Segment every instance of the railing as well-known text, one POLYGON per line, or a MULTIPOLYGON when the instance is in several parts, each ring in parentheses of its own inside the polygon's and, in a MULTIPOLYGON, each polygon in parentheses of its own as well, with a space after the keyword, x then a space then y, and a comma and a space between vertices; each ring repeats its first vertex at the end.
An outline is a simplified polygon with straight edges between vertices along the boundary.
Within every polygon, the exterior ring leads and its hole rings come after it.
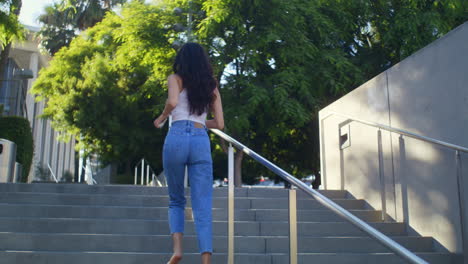
POLYGON ((81 183, 83 174, 82 176, 81 170, 85 171, 84 172, 84 180, 88 185, 92 185, 97 184, 97 182, 94 178, 94 174, 95 174, 92 170, 91 166, 89 164, 86 166, 82 166, 79 173, 78 174, 78 182, 81 183), (87 169, 88 167, 89 169, 89 170, 87 169))
MULTIPOLYGON (((379 168, 379 177, 381 189, 382 217, 385 220, 386 212, 386 205, 385 190, 383 170, 383 160, 382 139, 381 130, 384 130, 401 135, 400 137, 405 136, 433 144, 449 148, 455 151, 456 173, 460 215, 460 221, 462 237, 462 247, 464 253, 468 252, 468 236, 465 224, 464 223, 466 208, 463 198, 464 196, 462 170, 462 166, 460 158, 460 152, 468 153, 468 148, 428 137, 416 134, 403 129, 395 128, 385 125, 360 119, 347 115, 339 113, 330 110, 320 121, 321 133, 321 166, 323 170, 325 168, 325 164, 323 160, 324 156, 324 135, 323 131, 324 121, 331 116, 337 116, 348 119, 339 125, 340 130, 345 125, 354 122, 377 128, 379 168)), ((468 259, 465 255, 464 263, 468 264, 468 259)), ((324 177, 326 172, 324 171, 321 177, 324 177)))
POLYGON ((135 165, 134 172, 134 185, 138 185, 138 168, 141 167, 140 172, 140 185, 149 185, 150 181, 150 174, 151 176, 151 180, 158 186, 165 186, 165 181, 161 182, 156 175, 154 171, 146 160, 143 158, 135 165))
POLYGON ((325 117, 320 120, 322 121, 334 115, 342 117, 351 120, 351 121, 374 127, 392 132, 410 137, 427 142, 443 146, 453 149, 457 151, 468 153, 468 148, 449 143, 439 140, 424 136, 413 133, 402 129, 395 128, 381 124, 367 121, 352 117, 347 115, 334 112, 330 111, 325 117))
MULTIPOLYGON (((228 159, 228 175, 229 179, 228 192, 228 264, 234 264, 234 182, 233 171, 234 165, 233 144, 238 150, 242 151, 294 186, 316 199, 320 203, 345 219, 385 246, 410 263, 428 263, 399 244, 355 216, 340 206, 317 191, 309 187, 301 181, 242 144, 228 135, 216 129, 211 129, 212 132, 228 142, 229 142, 228 159)), ((297 264, 297 237, 296 192, 292 187, 289 192, 289 203, 290 257, 290 264, 297 264)))
POLYGON ((55 175, 49 163, 47 164, 48 166, 48 168, 55 182, 58 183, 58 180, 55 175))

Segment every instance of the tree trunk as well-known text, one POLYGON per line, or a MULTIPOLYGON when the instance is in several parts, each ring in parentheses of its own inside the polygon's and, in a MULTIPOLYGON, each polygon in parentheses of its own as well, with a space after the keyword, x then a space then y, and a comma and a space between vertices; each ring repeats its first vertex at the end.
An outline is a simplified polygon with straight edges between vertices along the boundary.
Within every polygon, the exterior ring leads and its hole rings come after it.
POLYGON ((244 154, 244 152, 239 150, 235 153, 234 168, 234 183, 235 187, 242 187, 242 162, 244 154))

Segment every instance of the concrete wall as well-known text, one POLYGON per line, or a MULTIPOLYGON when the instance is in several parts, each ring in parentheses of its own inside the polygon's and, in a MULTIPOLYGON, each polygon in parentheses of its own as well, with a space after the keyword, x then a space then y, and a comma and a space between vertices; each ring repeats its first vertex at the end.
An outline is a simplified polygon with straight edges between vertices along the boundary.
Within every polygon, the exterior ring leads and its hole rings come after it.
MULTIPOLYGON (((322 183, 326 189, 347 189, 354 197, 366 199, 372 208, 381 209, 385 205, 388 216, 397 221, 408 223, 408 231, 435 238, 439 249, 454 252, 462 252, 458 190, 457 187, 455 150, 381 130, 381 141, 382 159, 379 163, 379 152, 378 129, 330 114, 336 112, 364 120, 406 130, 414 133, 466 147, 468 146, 468 23, 465 23, 442 38, 424 48, 320 111, 322 183), (340 126, 349 126, 350 147, 340 149, 340 126)), ((464 190, 468 191, 468 153, 461 156, 464 178, 464 190)), ((465 225, 468 229, 468 224, 465 217, 465 225)))

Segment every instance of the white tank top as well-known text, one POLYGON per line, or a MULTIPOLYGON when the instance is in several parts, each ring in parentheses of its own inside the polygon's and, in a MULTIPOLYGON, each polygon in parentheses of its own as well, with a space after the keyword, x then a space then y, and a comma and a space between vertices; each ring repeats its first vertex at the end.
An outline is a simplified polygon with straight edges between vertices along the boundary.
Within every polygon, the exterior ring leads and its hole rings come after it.
POLYGON ((186 91, 186 89, 184 89, 179 93, 178 102, 178 103, 172 112, 172 122, 174 122, 180 120, 188 120, 196 122, 205 125, 205 122, 207 114, 205 111, 202 115, 198 115, 190 114, 190 110, 188 98, 186 91))

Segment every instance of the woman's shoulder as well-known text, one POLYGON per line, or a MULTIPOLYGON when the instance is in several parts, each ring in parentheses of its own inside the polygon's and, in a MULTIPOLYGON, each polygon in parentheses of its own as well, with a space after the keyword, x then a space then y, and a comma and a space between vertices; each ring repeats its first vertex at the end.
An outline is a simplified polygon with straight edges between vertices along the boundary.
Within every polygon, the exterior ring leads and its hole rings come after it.
POLYGON ((175 73, 172 74, 171 74, 168 76, 168 80, 172 80, 170 79, 178 81, 182 81, 182 77, 179 75, 175 73))
POLYGON ((183 89, 183 84, 182 77, 179 75, 175 73, 174 74, 170 74, 168 77, 168 82, 175 82, 177 83, 179 88, 179 92, 181 92, 183 89))

